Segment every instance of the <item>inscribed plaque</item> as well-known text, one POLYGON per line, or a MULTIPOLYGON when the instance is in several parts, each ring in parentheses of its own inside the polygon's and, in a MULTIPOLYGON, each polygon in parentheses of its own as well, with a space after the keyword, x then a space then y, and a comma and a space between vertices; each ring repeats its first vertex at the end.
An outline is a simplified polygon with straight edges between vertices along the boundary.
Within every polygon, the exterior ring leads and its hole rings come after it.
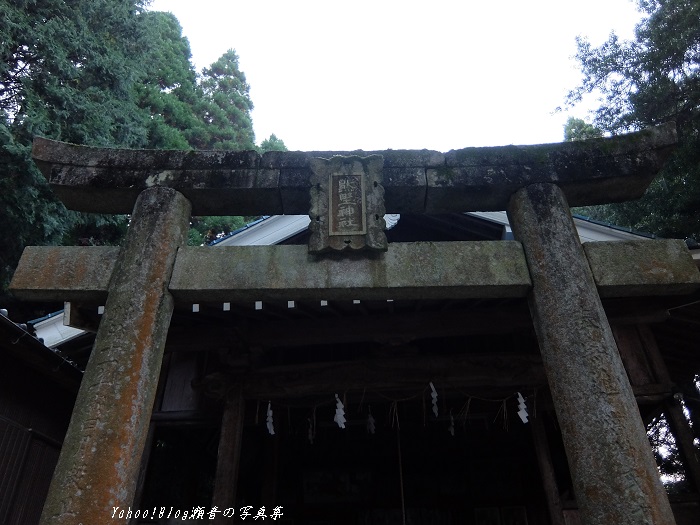
POLYGON ((383 157, 376 155, 370 157, 348 156, 335 156, 330 159, 312 158, 310 162, 312 172, 311 187, 310 231, 309 250, 312 254, 330 250, 357 250, 366 248, 383 251, 387 250, 387 241, 384 232, 385 225, 384 216, 385 210, 383 197, 382 176, 383 157))

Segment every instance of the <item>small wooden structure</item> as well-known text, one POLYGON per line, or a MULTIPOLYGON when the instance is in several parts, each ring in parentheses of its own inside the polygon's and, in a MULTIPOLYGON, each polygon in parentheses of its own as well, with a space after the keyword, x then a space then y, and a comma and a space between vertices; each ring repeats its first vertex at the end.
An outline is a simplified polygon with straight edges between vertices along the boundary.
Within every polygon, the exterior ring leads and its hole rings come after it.
POLYGON ((79 370, 51 351, 27 331, 27 327, 17 325, 4 315, 0 314, 0 523, 14 524, 37 523, 47 494, 52 472, 56 465, 82 376, 79 370))
MULTIPOLYGON (((113 508, 133 506, 147 442, 152 414, 167 412, 162 403, 197 407, 192 418, 202 417, 211 403, 194 398, 204 392, 223 399, 212 506, 222 509, 236 506, 236 488, 250 502, 249 480, 237 483, 239 467, 246 469, 246 450, 260 450, 260 443, 245 443, 246 400, 288 401, 288 428, 292 428, 293 400, 338 394, 338 411, 345 391, 363 392, 358 405, 434 388, 446 398, 471 388, 469 399, 502 397, 504 412, 516 391, 523 391, 532 406, 538 390, 540 407, 530 406, 535 462, 541 473, 542 490, 519 490, 547 504, 498 508, 495 499, 472 500, 464 510, 472 524, 493 519, 516 523, 567 523, 571 516, 562 500, 560 462, 552 458, 553 419, 537 416, 554 408, 582 524, 671 524, 675 521, 649 446, 635 395, 667 400, 669 413, 682 414, 670 394, 671 380, 644 323, 689 300, 700 289, 700 275, 683 242, 658 240, 580 245, 568 207, 624 200, 640 197, 674 146, 675 130, 669 125, 622 137, 556 145, 466 149, 445 154, 423 150, 371 152, 383 156, 382 181, 386 213, 421 214, 507 209, 515 240, 389 243, 386 252, 317 255, 300 245, 199 248, 183 246, 190 214, 295 214, 308 212, 313 160, 351 152, 275 152, 271 153, 122 151, 89 148, 36 139, 33 156, 66 206, 87 211, 134 214, 123 248, 27 248, 10 287, 24 299, 71 300, 72 310, 106 304, 42 518, 41 524, 108 523, 113 508), (292 302, 311 319, 262 323, 245 316, 243 305, 258 302, 270 305, 292 302), (240 315, 237 322, 170 324, 173 312, 217 304, 240 315), (462 344, 510 333, 510 348, 502 337, 480 356, 462 344), (159 379, 165 344, 199 352, 168 357, 167 380, 159 379), (361 321, 336 307, 345 301, 369 310, 361 321), (335 315, 317 320, 312 312, 335 305, 335 315), (431 353, 431 339, 445 347, 431 353), (295 359, 295 346, 308 349, 295 359), (342 359, 327 359, 335 351, 342 359)), ((343 495, 324 495, 329 483, 340 480, 347 489, 370 481, 366 472, 344 466, 338 477, 309 474, 304 480, 305 495, 329 504, 345 501, 343 495)), ((406 430, 396 433, 403 523, 414 521, 405 497, 420 491, 404 483, 402 453, 436 445, 406 439, 406 430)), ((267 449, 261 493, 274 500, 280 453, 291 462, 298 450, 280 448, 267 449)), ((444 491, 424 488, 438 499, 480 486, 479 475, 467 486, 454 479, 444 491)), ((458 462, 464 468, 481 464, 483 480, 508 472, 504 465, 474 462, 458 462)), ((409 418, 392 402, 394 427, 411 428, 420 418, 409 418)), ((333 523, 383 522, 369 510, 363 517, 331 518, 333 523)), ((691 477, 698 480, 692 440, 685 448, 691 477)), ((424 523, 452 523, 447 516, 432 513, 424 523)), ((313 440, 317 419, 310 416, 308 439, 313 440)), ((273 419, 272 413, 255 409, 254 416, 273 419)), ((490 441, 481 439, 471 446, 487 447, 490 441)), ((214 522, 231 521, 219 513, 214 522)))

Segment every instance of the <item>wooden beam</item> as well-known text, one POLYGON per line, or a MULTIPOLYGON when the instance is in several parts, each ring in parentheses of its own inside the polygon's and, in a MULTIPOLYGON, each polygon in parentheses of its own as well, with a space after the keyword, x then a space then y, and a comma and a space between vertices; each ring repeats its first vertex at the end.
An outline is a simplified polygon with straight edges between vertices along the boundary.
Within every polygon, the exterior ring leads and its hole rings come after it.
POLYGON ((694 443, 695 436, 689 424, 679 400, 674 397, 670 397, 664 405, 664 411, 667 416, 668 422, 677 445, 683 459, 683 464, 690 483, 696 493, 700 493, 700 452, 694 443))
MULTIPOLYGON (((686 417, 680 401, 682 395, 678 393, 678 397, 668 395, 662 405, 675 440, 682 457, 684 466, 690 482, 694 487, 696 492, 700 493, 700 452, 694 443, 695 436, 686 417)), ((641 325, 638 329, 641 343, 646 351, 646 355, 657 378, 670 386, 671 379, 655 338, 649 327, 641 325)))
POLYGON ((655 378, 652 371, 649 366, 644 349, 640 341, 636 326, 632 325, 611 325, 612 329, 620 356, 624 364, 630 382, 633 387, 638 386, 645 386, 655 382, 655 378))
POLYGON ((93 305, 82 305, 79 303, 66 301, 64 304, 64 317, 63 321, 65 325, 85 331, 96 333, 98 330, 101 318, 98 309, 93 305))
MULTIPOLYGON (((380 358, 352 361, 315 363, 248 369, 239 376, 229 375, 231 384, 241 383, 245 398, 271 399, 289 397, 302 397, 307 395, 332 394, 339 391, 363 389, 370 391, 413 391, 425 388, 429 380, 448 387, 507 389, 540 387, 547 384, 539 356, 533 355, 500 354, 496 355, 424 356, 405 356, 394 358, 380 358)), ((220 391, 222 376, 217 376, 213 383, 204 386, 212 393, 220 391)))
POLYGON ((212 506, 219 508, 222 512, 217 514, 212 523, 218 525, 231 523, 229 519, 222 514, 225 509, 235 507, 240 457, 242 445, 242 437, 245 407, 245 402, 240 388, 232 388, 226 393, 225 404, 222 419, 217 458, 217 465, 214 483, 214 490, 212 498, 212 506))
POLYGON ((563 514, 562 502, 554 469, 549 444, 542 420, 545 412, 541 412, 530 419, 530 423, 535 451, 540 472, 550 517, 551 525, 566 525, 563 514))
MULTIPOLYGON (((269 316, 271 305, 265 303, 261 311, 254 310, 252 304, 232 304, 229 312, 220 312, 221 305, 200 304, 202 321, 191 324, 191 314, 185 314, 190 322, 181 319, 171 324, 166 345, 166 353, 182 351, 207 351, 241 344, 269 348, 281 347, 292 348, 310 345, 356 343, 369 341, 393 345, 427 338, 454 337, 475 334, 502 334, 532 330, 532 320, 523 301, 516 300, 511 303, 492 307, 481 304, 474 309, 469 302, 461 308, 435 311, 424 309, 417 311, 395 310, 393 302, 387 303, 386 310, 379 313, 372 309, 363 317, 343 314, 332 305, 307 307, 308 303, 298 302, 295 310, 308 312, 306 318, 291 318, 286 310, 274 308, 274 316, 269 316), (217 308, 214 316, 208 308, 217 308)), ((622 305, 616 303, 610 312, 606 305, 606 313, 611 323, 617 325, 664 322, 668 317, 667 306, 645 301, 641 303, 638 299, 633 302, 627 301, 622 305)), ((83 314, 89 309, 85 305, 71 304, 71 308, 77 308, 83 314)), ((94 315, 95 322, 88 326, 95 331, 100 316, 94 315)))
POLYGON ((170 352, 199 350, 204 351, 216 348, 227 348, 239 343, 250 346, 295 348, 309 345, 359 343, 368 341, 391 345, 403 344, 416 340, 435 337, 454 337, 472 334, 498 333, 503 335, 520 330, 530 330, 532 323, 523 301, 517 305, 490 309, 461 310, 374 314, 359 316, 288 319, 275 319, 245 320, 240 322, 233 316, 217 324, 196 329, 186 325, 180 326, 173 324, 169 332, 166 350, 170 352))
POLYGON ((672 393, 672 387, 670 384, 656 383, 639 386, 633 386, 632 388, 636 400, 639 405, 646 404, 652 404, 660 402, 670 397, 672 393))
MULTIPOLYGON (((415 391, 424 388, 428 381, 438 382, 450 388, 489 389, 495 391, 514 391, 518 389, 545 387, 547 383, 541 359, 538 355, 499 352, 459 355, 407 355, 403 353, 393 357, 360 358, 352 361, 320 361, 290 365, 259 366, 260 359, 243 359, 229 363, 237 371, 224 374, 212 374, 200 384, 208 396, 218 398, 231 385, 241 385, 247 398, 269 399, 324 394, 331 394, 338 390, 357 390, 359 384, 368 391, 415 391)), ((652 384, 632 389, 638 403, 657 402, 670 397, 669 385, 652 384)), ((541 400, 538 405, 546 407, 552 404, 541 400)))

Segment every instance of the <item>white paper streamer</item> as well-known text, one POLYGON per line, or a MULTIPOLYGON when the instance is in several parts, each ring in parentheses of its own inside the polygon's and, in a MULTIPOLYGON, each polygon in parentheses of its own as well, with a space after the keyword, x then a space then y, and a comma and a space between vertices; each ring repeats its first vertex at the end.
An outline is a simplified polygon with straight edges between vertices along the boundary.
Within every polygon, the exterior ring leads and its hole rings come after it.
POLYGON ((376 422, 372 415, 370 410, 367 420, 366 426, 367 424, 367 432, 370 434, 375 434, 376 428, 376 422))
POLYGON ((266 423, 267 429, 270 435, 275 435, 274 427, 273 422, 273 412, 271 408, 271 402, 268 402, 267 414, 266 419, 266 423))
POLYGON ((334 420, 340 428, 344 429, 346 421, 343 403, 340 400, 337 394, 335 394, 336 404, 336 409, 335 413, 334 420))
POLYGON ((519 409, 518 414, 524 424, 528 422, 528 416, 527 407, 524 399, 520 392, 517 392, 518 402, 519 400, 518 407, 519 409))
POLYGON ((429 385, 431 389, 432 407, 433 412, 436 418, 438 417, 438 410, 437 401, 438 395, 436 390, 432 382, 430 382, 429 385))

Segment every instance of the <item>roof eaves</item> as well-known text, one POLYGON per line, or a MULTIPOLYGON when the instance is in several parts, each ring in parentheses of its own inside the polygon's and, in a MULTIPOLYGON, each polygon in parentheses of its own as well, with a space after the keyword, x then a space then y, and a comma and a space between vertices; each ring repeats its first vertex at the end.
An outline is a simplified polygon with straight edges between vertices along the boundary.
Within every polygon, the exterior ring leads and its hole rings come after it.
POLYGON ((589 223, 589 224, 598 226, 616 231, 622 232, 637 236, 652 239, 660 238, 655 235, 650 233, 638 231, 631 228, 624 227, 615 225, 607 222, 598 220, 585 216, 577 214, 571 214, 575 219, 589 223))
POLYGON ((76 391, 82 377, 82 371, 72 362, 66 359, 59 353, 45 346, 42 342, 16 323, 3 315, 0 315, 0 350, 26 363, 30 367, 40 371, 55 380, 57 383, 76 391))
POLYGON ((268 219, 273 216, 265 215, 258 219, 247 224, 242 227, 235 230, 231 232, 227 235, 223 237, 216 239, 208 244, 208 246, 214 246, 219 243, 228 239, 268 219))

